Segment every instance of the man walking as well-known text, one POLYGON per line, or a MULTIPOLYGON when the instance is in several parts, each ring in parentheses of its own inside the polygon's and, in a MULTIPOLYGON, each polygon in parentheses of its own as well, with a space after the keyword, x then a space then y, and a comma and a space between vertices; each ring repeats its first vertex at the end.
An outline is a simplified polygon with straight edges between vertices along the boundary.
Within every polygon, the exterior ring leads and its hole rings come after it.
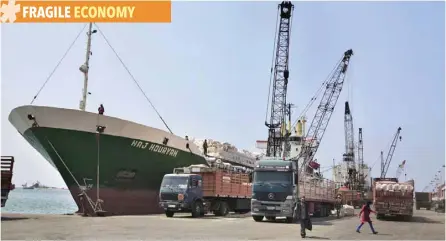
POLYGON ((375 213, 375 214, 377 213, 370 208, 371 202, 369 201, 368 203, 363 206, 359 214, 360 219, 361 217, 361 222, 359 226, 357 227, 356 232, 359 233, 361 228, 365 222, 369 223, 369 225, 373 233, 373 234, 377 234, 378 232, 375 231, 370 218, 370 213, 375 213))
POLYGON ((312 230, 310 216, 308 212, 308 209, 307 204, 305 201, 305 197, 303 196, 300 201, 300 215, 301 233, 301 237, 304 238, 306 237, 306 229, 312 230))

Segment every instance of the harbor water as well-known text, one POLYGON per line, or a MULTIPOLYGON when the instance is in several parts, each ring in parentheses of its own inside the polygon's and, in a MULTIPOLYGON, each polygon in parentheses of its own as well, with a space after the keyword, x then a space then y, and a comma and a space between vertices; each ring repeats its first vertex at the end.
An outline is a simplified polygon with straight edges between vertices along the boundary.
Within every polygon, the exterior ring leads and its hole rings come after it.
POLYGON ((35 214, 71 214, 77 211, 77 207, 69 191, 65 189, 28 189, 16 188, 10 192, 9 197, 6 203, 5 207, 3 207, 1 211, 5 213, 12 213, 35 214))

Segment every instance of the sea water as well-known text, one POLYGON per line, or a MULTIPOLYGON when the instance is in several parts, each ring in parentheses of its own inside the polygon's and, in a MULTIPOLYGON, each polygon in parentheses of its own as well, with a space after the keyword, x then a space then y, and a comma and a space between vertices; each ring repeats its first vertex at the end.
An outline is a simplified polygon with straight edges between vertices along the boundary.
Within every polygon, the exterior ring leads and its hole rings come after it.
POLYGON ((2 213, 15 213, 38 214, 69 214, 73 213, 77 211, 77 207, 69 191, 65 189, 28 189, 16 188, 10 192, 5 207, 1 208, 2 213))

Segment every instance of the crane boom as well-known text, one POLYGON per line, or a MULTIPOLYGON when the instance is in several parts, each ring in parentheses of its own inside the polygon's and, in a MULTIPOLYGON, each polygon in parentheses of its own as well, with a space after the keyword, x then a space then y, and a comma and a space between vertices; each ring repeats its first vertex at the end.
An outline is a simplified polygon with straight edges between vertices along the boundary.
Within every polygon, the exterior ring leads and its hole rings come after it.
POLYGON ((305 169, 310 161, 314 158, 326 129, 339 97, 342 90, 344 81, 351 57, 354 52, 350 49, 345 51, 342 60, 337 65, 326 86, 323 96, 304 140, 301 151, 297 158, 297 160, 301 161, 301 171, 305 169))
POLYGON ((357 177, 355 160, 354 145, 354 136, 353 119, 349 105, 348 100, 345 104, 344 120, 345 142, 345 152, 343 155, 343 161, 347 164, 348 178, 349 187, 354 190, 357 186, 357 181, 356 177, 357 177))
POLYGON ((364 170, 363 148, 363 143, 362 128, 359 128, 358 141, 358 170, 359 184, 359 188, 360 190, 364 188, 365 181, 364 170))
POLYGON ((386 160, 384 161, 383 157, 382 155, 381 162, 381 178, 385 178, 386 175, 388 170, 394 153, 397 143, 398 139, 401 141, 400 131, 402 130, 400 126, 397 130, 396 135, 395 133, 394 138, 390 147, 386 160))
POLYGON ((277 156, 281 154, 282 145, 284 140, 284 133, 281 131, 285 124, 287 112, 286 103, 287 88, 289 73, 289 49, 291 28, 292 14, 294 7, 292 3, 288 1, 283 1, 279 6, 279 22, 277 26, 276 32, 278 32, 277 38, 275 44, 275 57, 274 72, 272 82, 271 111, 269 123, 265 120, 265 125, 269 128, 266 155, 269 156, 277 156))

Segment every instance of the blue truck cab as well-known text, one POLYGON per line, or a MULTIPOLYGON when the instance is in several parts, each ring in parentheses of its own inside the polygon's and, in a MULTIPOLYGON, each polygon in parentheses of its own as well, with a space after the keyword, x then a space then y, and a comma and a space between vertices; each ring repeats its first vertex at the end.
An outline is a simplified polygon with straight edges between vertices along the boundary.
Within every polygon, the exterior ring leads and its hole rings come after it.
POLYGON ((285 217, 287 222, 289 223, 293 222, 293 214, 296 201, 295 198, 296 183, 295 170, 296 170, 295 163, 291 161, 286 161, 279 159, 264 159, 259 161, 258 161, 254 169, 253 177, 251 207, 251 214, 254 220, 258 222, 262 221, 265 216, 267 220, 274 220, 278 217, 285 217))
POLYGON ((160 207, 163 208, 167 217, 173 217, 175 213, 191 213, 193 217, 198 217, 203 216, 210 211, 217 216, 226 216, 229 212, 246 213, 250 211, 250 203, 251 194, 243 194, 242 190, 249 190, 250 186, 241 184, 241 179, 248 179, 249 174, 224 169, 224 166, 218 166, 212 167, 200 165, 192 165, 189 167, 174 168, 174 174, 165 174, 160 187, 159 202, 160 207), (234 182, 227 182, 227 178, 234 178, 234 182), (226 193, 229 189, 232 193, 226 193))
POLYGON ((202 181, 201 175, 193 174, 166 174, 163 178, 160 188, 159 201, 160 208, 163 208, 167 217, 173 217, 174 213, 187 212, 191 212, 193 217, 203 216, 205 213, 203 198, 202 181))

